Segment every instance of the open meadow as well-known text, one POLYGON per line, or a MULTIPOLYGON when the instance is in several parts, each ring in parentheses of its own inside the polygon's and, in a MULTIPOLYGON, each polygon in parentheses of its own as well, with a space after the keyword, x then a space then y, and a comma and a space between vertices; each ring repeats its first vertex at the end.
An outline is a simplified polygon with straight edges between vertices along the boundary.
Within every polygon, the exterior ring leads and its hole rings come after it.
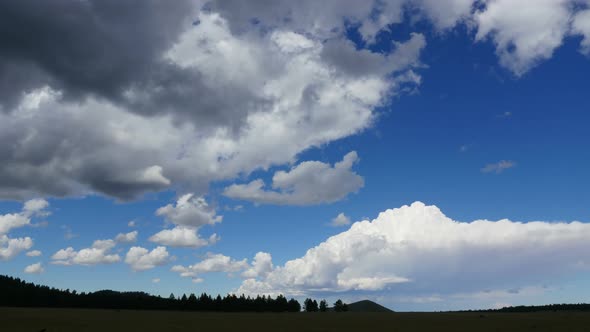
POLYGON ((139 331, 143 332, 178 331, 273 331, 387 331, 392 332, 411 331, 415 332, 426 331, 480 332, 493 331, 590 331, 590 313, 586 312, 503 313, 318 313, 213 313, 150 311, 83 309, 0 308, 0 331, 13 332, 36 332, 44 330, 48 332, 94 332, 139 331))

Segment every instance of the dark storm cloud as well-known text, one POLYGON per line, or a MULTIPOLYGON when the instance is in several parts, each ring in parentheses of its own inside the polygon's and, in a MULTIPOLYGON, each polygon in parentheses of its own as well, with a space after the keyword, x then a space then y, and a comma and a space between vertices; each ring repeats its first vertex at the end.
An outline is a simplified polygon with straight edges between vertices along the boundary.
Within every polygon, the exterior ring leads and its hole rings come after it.
POLYGON ((50 83, 53 87, 63 91, 66 98, 77 98, 84 95, 93 94, 115 100, 120 99, 123 89, 146 74, 159 60, 161 53, 171 45, 196 12, 190 1, 143 1, 139 0, 125 1, 112 0, 90 1, 62 0, 48 1, 17 0, 0 2, 0 67, 2 81, 3 92, 1 102, 7 110, 23 92, 50 83), (10 84, 13 79, 16 84, 10 84))

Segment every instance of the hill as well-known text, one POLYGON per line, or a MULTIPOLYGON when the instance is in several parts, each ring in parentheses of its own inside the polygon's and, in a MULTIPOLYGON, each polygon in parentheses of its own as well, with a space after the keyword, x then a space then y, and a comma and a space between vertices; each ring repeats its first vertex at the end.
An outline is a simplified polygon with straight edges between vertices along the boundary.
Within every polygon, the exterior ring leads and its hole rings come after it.
POLYGON ((372 301, 368 300, 362 300, 360 301, 348 304, 348 311, 353 312, 393 312, 393 311, 372 301))

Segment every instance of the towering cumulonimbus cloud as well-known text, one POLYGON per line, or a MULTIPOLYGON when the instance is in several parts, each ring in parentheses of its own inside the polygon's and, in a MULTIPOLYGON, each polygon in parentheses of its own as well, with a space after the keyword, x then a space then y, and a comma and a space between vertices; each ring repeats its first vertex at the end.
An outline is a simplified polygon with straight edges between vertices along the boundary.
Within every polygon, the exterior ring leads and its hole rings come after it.
POLYGON ((470 222, 458 222, 447 217, 435 206, 427 206, 419 201, 408 206, 384 211, 375 219, 356 222, 347 230, 331 237, 309 250, 300 258, 289 260, 283 265, 274 267, 271 272, 246 279, 236 293, 255 294, 259 293, 274 294, 284 293, 293 295, 380 291, 398 296, 409 295, 414 297, 439 295, 470 294, 492 290, 513 289, 536 286, 540 283, 550 283, 564 275, 574 275, 582 272, 590 266, 590 255, 588 240, 590 236, 590 224, 578 222, 565 223, 551 222, 515 222, 505 219, 498 221, 478 220, 470 222))

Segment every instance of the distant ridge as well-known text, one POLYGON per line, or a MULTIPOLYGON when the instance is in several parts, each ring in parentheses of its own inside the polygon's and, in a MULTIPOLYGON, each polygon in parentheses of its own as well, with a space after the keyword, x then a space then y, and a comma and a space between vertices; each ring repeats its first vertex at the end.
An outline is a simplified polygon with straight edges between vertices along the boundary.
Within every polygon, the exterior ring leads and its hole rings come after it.
POLYGON ((369 300, 362 300, 360 301, 348 304, 348 311, 353 312, 395 312, 379 304, 369 300))

